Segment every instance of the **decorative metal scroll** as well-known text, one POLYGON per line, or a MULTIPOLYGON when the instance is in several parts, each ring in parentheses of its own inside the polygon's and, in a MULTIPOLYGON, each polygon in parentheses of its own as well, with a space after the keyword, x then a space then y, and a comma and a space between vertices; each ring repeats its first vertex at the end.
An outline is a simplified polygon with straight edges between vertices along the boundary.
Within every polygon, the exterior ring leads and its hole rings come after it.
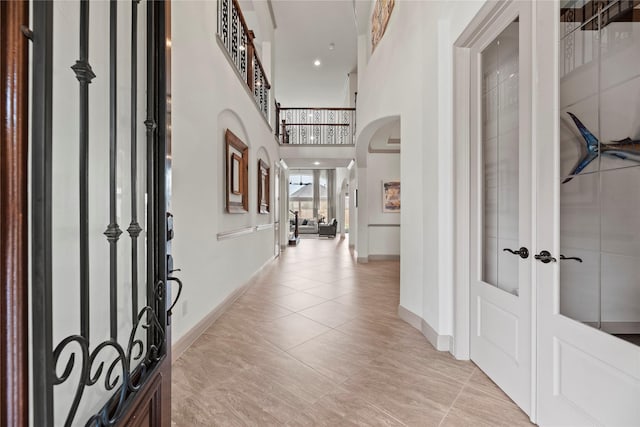
POLYGON ((88 339, 80 335, 69 336, 60 342, 53 352, 54 366, 56 370, 55 374, 54 385, 65 383, 76 368, 76 355, 79 355, 79 365, 80 373, 76 390, 72 404, 65 421, 65 426, 70 426, 74 420, 85 389, 98 383, 105 373, 104 380, 103 386, 106 391, 112 391, 120 381, 120 386, 113 398, 96 414, 87 421, 86 426, 93 426, 97 427, 114 425, 123 414, 128 397, 133 393, 137 392, 147 379, 150 369, 161 359, 159 342, 147 345, 146 352, 144 342, 136 337, 140 328, 147 330, 154 328, 160 332, 161 341, 164 341, 164 332, 153 308, 147 306, 141 310, 130 334, 126 348, 113 339, 102 342, 91 352, 88 339), (62 374, 58 375, 58 367, 61 355, 65 349, 73 345, 77 345, 77 353, 71 353, 64 366, 62 374), (117 356, 109 365, 105 374, 106 363, 97 357, 110 349, 116 352, 117 356), (136 361, 141 361, 134 371, 131 364, 136 361))
POLYGON ((78 179, 79 210, 69 215, 78 215, 79 229, 79 333, 68 336, 55 345, 52 341, 52 292, 55 288, 51 273, 52 193, 52 142, 51 129, 52 56, 53 12, 50 2, 34 2, 34 67, 40 66, 42 77, 34 78, 34 124, 34 169, 34 251, 33 260, 34 340, 37 350, 34 354, 34 377, 43 378, 34 389, 34 425, 54 425, 54 390, 61 385, 76 381, 73 398, 64 419, 64 427, 78 424, 78 410, 88 388, 97 387, 104 391, 105 405, 88 419, 85 426, 114 426, 126 412, 132 399, 146 382, 158 364, 166 356, 166 305, 164 264, 159 264, 165 257, 164 238, 159 229, 165 225, 156 218, 164 218, 164 198, 158 190, 163 188, 164 156, 157 130, 159 114, 157 108, 164 95, 156 90, 158 77, 156 61, 160 61, 158 51, 165 46, 157 44, 159 22, 165 22, 161 13, 162 3, 146 2, 146 80, 147 112, 144 121, 147 131, 147 152, 139 152, 137 142, 138 118, 138 11, 140 0, 132 0, 128 3, 110 0, 109 19, 109 200, 109 222, 104 233, 109 250, 109 339, 101 342, 90 337, 90 230, 89 182, 92 174, 89 152, 89 107, 90 83, 97 78, 90 64, 89 39, 89 0, 80 0, 79 58, 71 68, 78 81, 79 93, 79 170, 78 179), (118 75, 118 6, 131 6, 130 40, 131 44, 131 110, 130 153, 131 216, 127 230, 131 243, 131 331, 118 338, 118 244, 122 231, 117 221, 118 141, 125 139, 117 136, 118 75), (138 301, 139 271, 138 239, 144 231, 139 222, 137 206, 141 197, 145 197, 148 208, 146 222, 146 302, 138 301), (138 192, 138 162, 140 154, 146 157, 146 191, 138 192))
POLYGON ((279 116, 282 121, 280 125, 281 143, 286 144, 340 145, 354 144, 355 132, 355 108, 279 108, 279 116))

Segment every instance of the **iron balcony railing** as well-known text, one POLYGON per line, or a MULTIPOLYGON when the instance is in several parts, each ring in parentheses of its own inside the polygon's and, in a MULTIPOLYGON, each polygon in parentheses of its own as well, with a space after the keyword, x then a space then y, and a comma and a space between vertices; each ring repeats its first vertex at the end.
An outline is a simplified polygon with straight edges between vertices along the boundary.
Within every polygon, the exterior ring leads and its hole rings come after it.
POLYGON ((351 145, 355 143, 356 123, 355 108, 285 108, 277 106, 276 117, 281 126, 276 130, 276 134, 281 144, 333 145, 351 145))
POLYGON ((218 0, 218 35, 236 68, 252 93, 256 103, 264 117, 269 121, 270 90, 271 88, 262 64, 256 52, 254 43, 255 35, 248 27, 237 0, 218 0))

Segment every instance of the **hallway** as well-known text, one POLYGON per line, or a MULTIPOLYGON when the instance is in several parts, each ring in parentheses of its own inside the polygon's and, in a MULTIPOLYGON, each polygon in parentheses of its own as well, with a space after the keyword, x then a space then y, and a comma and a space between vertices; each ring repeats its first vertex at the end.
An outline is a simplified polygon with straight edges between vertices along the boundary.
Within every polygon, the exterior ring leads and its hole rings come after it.
POLYGON ((399 319, 396 314, 399 301, 399 261, 384 261, 356 264, 346 240, 304 239, 298 247, 290 247, 255 278, 248 289, 173 365, 172 426, 245 426, 285 425, 296 426, 394 425, 434 426, 529 425, 528 419, 472 362, 456 361, 449 353, 436 351, 418 331, 399 319))

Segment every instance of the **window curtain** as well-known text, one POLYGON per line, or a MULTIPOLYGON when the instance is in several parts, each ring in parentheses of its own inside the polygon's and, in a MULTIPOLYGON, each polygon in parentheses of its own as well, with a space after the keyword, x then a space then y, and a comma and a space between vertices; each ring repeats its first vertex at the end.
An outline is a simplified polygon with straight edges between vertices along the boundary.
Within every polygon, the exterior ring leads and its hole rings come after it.
POLYGON ((313 217, 318 220, 320 200, 320 172, 322 171, 315 169, 317 170, 313 170, 313 217))
POLYGON ((336 198, 335 194, 336 190, 335 175, 336 171, 335 169, 327 170, 327 196, 328 202, 327 211, 328 213, 326 221, 330 221, 331 219, 336 217, 336 198))

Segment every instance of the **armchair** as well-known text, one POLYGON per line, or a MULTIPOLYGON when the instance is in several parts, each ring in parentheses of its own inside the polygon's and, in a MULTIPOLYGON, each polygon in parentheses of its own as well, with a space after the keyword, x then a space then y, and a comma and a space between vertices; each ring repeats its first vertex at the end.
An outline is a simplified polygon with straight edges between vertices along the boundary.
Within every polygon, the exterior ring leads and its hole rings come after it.
POLYGON ((337 228, 337 221, 334 217, 328 224, 324 224, 324 223, 318 225, 318 230, 319 236, 335 237, 336 236, 337 228))

